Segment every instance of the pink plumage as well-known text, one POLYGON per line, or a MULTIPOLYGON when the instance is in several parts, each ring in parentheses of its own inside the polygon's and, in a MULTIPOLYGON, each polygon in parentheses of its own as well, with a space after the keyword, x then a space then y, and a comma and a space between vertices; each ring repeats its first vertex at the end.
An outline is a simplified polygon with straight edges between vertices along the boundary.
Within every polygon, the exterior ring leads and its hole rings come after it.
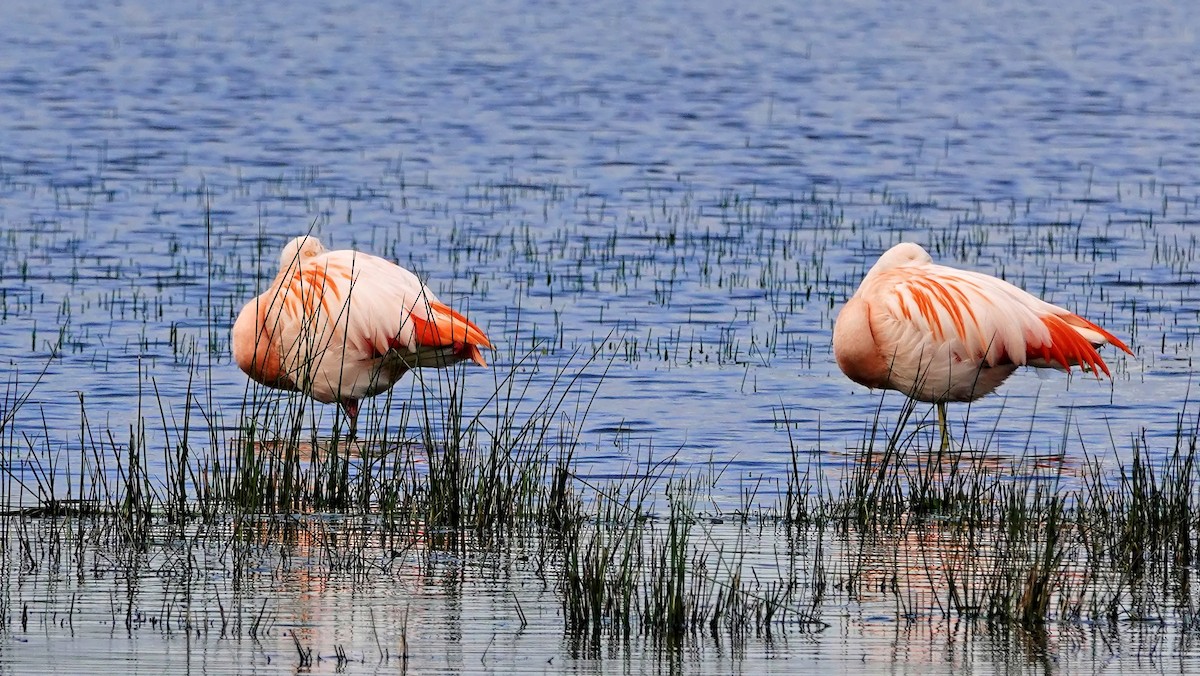
POLYGON ((277 389, 299 391, 323 403, 339 403, 350 420, 350 437, 354 437, 360 400, 389 390, 409 369, 417 367, 443 367, 468 359, 486 367, 481 348, 493 347, 483 330, 441 302, 413 273, 382 258, 350 250, 327 251, 316 237, 303 236, 293 239, 282 252, 279 272, 267 290, 244 306, 232 329, 232 349, 236 364, 254 380, 277 389))
POLYGON ((1110 370, 1096 348, 1109 343, 1132 355, 1128 346, 1103 328, 1063 308, 1047 303, 1007 282, 988 275, 934 264, 928 253, 916 243, 900 243, 881 255, 835 320, 833 344, 837 364, 849 378, 868 387, 897 390, 914 399, 939 404, 939 415, 944 418, 944 402, 975 400, 992 392, 1021 365, 1069 370, 1073 365, 1110 376, 1110 370))

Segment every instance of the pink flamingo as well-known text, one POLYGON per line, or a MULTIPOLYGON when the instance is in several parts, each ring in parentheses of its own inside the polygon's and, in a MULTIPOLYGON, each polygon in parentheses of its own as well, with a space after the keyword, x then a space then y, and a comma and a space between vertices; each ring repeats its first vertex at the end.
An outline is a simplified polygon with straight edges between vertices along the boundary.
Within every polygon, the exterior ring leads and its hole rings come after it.
POLYGON ((355 439, 360 400, 388 390, 412 367, 444 367, 466 359, 487 367, 480 348, 493 348, 483 330, 440 301, 413 273, 379 257, 350 250, 327 251, 317 238, 303 235, 290 241, 281 254, 280 271, 267 290, 244 305, 232 329, 232 352, 239 367, 255 381, 280 390, 299 391, 322 403, 338 403, 350 421, 349 438, 355 439))
POLYGON ((1107 342, 1132 355, 1131 348, 1103 328, 1063 308, 1047 303, 1007 282, 988 275, 935 264, 925 250, 915 243, 901 243, 882 254, 836 318, 833 336, 834 355, 842 372, 853 381, 869 387, 896 390, 915 400, 936 403, 943 451, 950 445, 946 424, 946 402, 975 400, 994 391, 1020 365, 1068 370, 1075 365, 1097 374, 1112 375, 1096 349, 1107 342))

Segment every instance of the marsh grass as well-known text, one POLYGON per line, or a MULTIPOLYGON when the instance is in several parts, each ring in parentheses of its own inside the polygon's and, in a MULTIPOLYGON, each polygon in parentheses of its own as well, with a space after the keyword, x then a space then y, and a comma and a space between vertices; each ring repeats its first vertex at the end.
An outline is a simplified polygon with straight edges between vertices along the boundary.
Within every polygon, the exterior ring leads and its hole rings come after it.
POLYGON ((742 540, 748 530, 745 522, 731 523, 732 529, 723 528, 726 520, 701 513, 696 506, 709 479, 692 475, 668 476, 661 464, 658 471, 631 483, 619 483, 595 489, 598 497, 589 518, 568 524, 563 530, 562 567, 559 588, 566 631, 584 645, 648 636, 675 645, 698 635, 739 640, 752 636, 767 636, 785 627, 809 630, 828 626, 804 594, 813 591, 796 582, 798 559, 780 555, 777 543, 766 544, 760 549, 776 553, 776 559, 762 568, 746 565, 747 548, 755 550, 755 559, 762 553, 742 540), (657 514, 648 509, 650 500, 661 489, 665 500, 665 513, 657 514))
POLYGON ((921 436, 911 403, 904 405, 890 434, 867 437, 849 474, 844 500, 832 506, 840 543, 851 550, 838 586, 855 597, 891 597, 899 617, 978 621, 1042 632, 1052 623, 1154 621, 1193 627, 1197 600, 1193 588, 1195 543, 1200 527, 1196 504, 1196 442, 1200 424, 1186 402, 1178 418, 1173 449, 1148 449, 1145 437, 1128 440, 1134 450, 1128 463, 1098 456, 1086 454, 1083 464, 1071 471, 1061 462, 1040 463, 1031 454, 998 464, 984 450, 961 445, 942 455, 934 438, 921 436))
MULTIPOLYGON (((433 575, 438 555, 503 561, 499 568, 525 567, 545 580, 560 601, 563 632, 583 647, 647 637, 671 646, 701 636, 735 639, 825 629, 829 602, 890 606, 900 621, 974 621, 1038 634, 1055 625, 1157 621, 1196 627, 1196 456, 1200 414, 1187 402, 1177 417, 1172 449, 1152 448, 1146 435, 1130 439, 1131 461, 1087 454, 1077 468, 1027 452, 1004 462, 966 436, 942 453, 934 426, 907 399, 890 422, 883 401, 838 482, 821 456, 790 441, 791 455, 775 508, 756 507, 761 480, 743 491, 744 505, 731 513, 701 509, 719 478, 666 459, 639 458, 619 477, 598 482, 579 472, 576 458, 589 409, 614 357, 593 351, 535 381, 543 369, 537 351, 504 357, 481 401, 464 369, 427 370, 365 409, 360 440, 346 440, 340 419, 302 397, 255 390, 226 438, 192 433, 191 408, 177 421, 150 378, 138 398, 138 416, 125 435, 95 428, 80 395, 80 431, 72 452, 36 447, 31 439, 5 432, 6 530, 24 570, 38 570, 73 548, 96 547, 121 567, 136 571, 169 559, 171 574, 187 579, 198 573, 189 561, 205 539, 228 541, 227 565, 236 579, 271 552, 276 566, 319 565, 328 573, 366 580, 415 557, 433 575), (155 447, 144 420, 154 416, 172 431, 155 447), (158 455, 167 469, 156 479, 149 466, 158 455)), ((219 608, 221 634, 254 635, 273 630, 267 608, 219 608)), ((5 391, 5 421, 28 398, 33 386, 11 382, 5 391)), ((123 623, 135 627, 137 589, 129 587, 123 623)))
MULTIPOLYGON (((541 369, 534 354, 512 362, 511 370, 496 379, 494 392, 474 414, 466 411, 466 382, 462 369, 415 371, 407 389, 395 390, 364 408, 368 422, 354 441, 346 437, 340 416, 334 416, 328 437, 321 432, 328 416, 318 416, 307 398, 270 393, 249 405, 241 426, 222 453, 207 456, 193 475, 202 477, 198 487, 203 515, 318 512, 371 513, 398 522, 417 520, 438 531, 473 530, 477 535, 499 536, 545 512, 545 487, 554 468, 569 466, 577 431, 586 413, 586 402, 567 411, 568 399, 577 394, 578 372, 572 361, 558 367, 545 392, 534 392, 533 375, 541 369), (518 389, 520 402, 534 402, 526 411, 512 394, 518 389)), ((584 359, 590 365, 597 355, 584 359)))
MULTIPOLYGON (((436 570, 438 556, 493 556, 526 563, 558 593, 564 633, 591 646, 643 636, 673 644, 697 635, 738 637, 825 628, 828 603, 886 603, 904 620, 968 621, 1044 634, 1051 623, 1169 621, 1195 627, 1195 441, 1200 419, 1184 402, 1171 449, 1152 448, 1145 436, 1118 440, 1111 454, 1085 455, 1079 469, 992 457, 989 436, 978 446, 966 435, 944 454, 922 409, 907 399, 892 422, 882 399, 845 468, 827 465, 818 434, 815 450, 788 436, 790 460, 780 478, 779 504, 754 507, 762 480, 750 480, 736 515, 703 510, 717 478, 672 462, 635 462, 615 480, 590 481, 576 462, 589 410, 613 362, 678 365, 767 363, 780 350, 815 359, 808 333, 787 328, 787 318, 813 304, 824 325, 833 316, 834 296, 813 289, 851 288, 863 271, 828 262, 824 241, 863 238, 853 249, 871 249, 875 222, 845 215, 865 210, 912 228, 924 226, 921 206, 888 192, 853 198, 842 195, 768 199, 732 194, 719 199, 709 220, 691 192, 650 197, 636 238, 606 227, 560 227, 546 239, 520 219, 489 235, 458 228, 434 255, 461 259, 496 255, 524 281, 517 294, 544 299, 642 291, 652 313, 689 286, 723 294, 751 292, 764 302, 733 322, 701 316, 686 330, 645 327, 594 335, 570 334, 560 310, 531 331, 506 331, 511 346, 481 398, 479 372, 419 370, 365 408, 359 439, 350 442, 341 416, 302 397, 250 388, 234 413, 218 411, 211 398, 213 359, 224 359, 223 316, 207 274, 203 302, 206 333, 189 346, 173 325, 168 348, 188 377, 181 416, 140 364, 133 423, 120 430, 91 419, 89 402, 79 394, 79 438, 54 446, 48 424, 40 437, 20 435, 11 424, 45 374, 10 378, 0 392, 0 443, 4 444, 5 499, 23 567, 36 569, 68 542, 98 546, 124 568, 144 568, 156 550, 184 563, 201 538, 227 540, 235 579, 274 551, 280 568, 303 556, 334 572, 366 578, 420 555, 425 570, 436 570), (47 547, 30 523, 52 525, 47 547)), ((1011 258, 1053 276, 1062 257, 1107 255, 1069 223, 1040 227, 1040 238, 995 246, 1011 258)), ((1019 205, 955 212, 956 227, 932 241, 931 248, 972 262, 1019 205)), ((608 226, 607 209, 567 186, 512 184, 482 186, 484 201, 544 194, 547 211, 579 200, 599 226, 608 226)), ((270 631, 268 611, 244 606, 238 636, 270 631)), ((109 310, 149 321, 148 305, 114 292, 109 310)), ((206 209, 206 270, 215 270, 212 221, 206 209)), ((1089 279, 1083 292, 1105 300, 1104 286, 1089 279)), ((606 325, 617 309, 599 306, 599 322, 606 325)), ((252 267, 263 269, 262 237, 252 267)), ((1187 268, 1177 251, 1171 269, 1187 268)), ((472 289, 491 281, 474 275, 472 289)))

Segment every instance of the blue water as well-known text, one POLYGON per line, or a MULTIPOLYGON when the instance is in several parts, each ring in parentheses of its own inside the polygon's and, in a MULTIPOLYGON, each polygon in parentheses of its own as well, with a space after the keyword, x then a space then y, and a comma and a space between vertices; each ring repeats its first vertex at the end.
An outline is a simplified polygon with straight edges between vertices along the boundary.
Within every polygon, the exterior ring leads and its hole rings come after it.
MULTIPOLYGON (((839 466, 872 426, 881 398, 843 378, 829 351, 833 317, 878 253, 902 238, 922 242, 940 262, 996 274, 1097 321, 1135 347, 1135 358, 1105 350, 1114 379, 1019 372, 993 397, 951 411, 952 424, 998 457, 1066 451, 1067 464, 1127 458, 1137 436, 1159 454, 1173 448, 1179 415, 1197 416, 1187 405, 1200 325, 1196 228, 1200 178, 1200 20, 1187 1, 1141 4, 920 2, 568 3, 172 2, 40 3, 17 0, 0 7, 0 367, 8 373, 0 398, 8 463, 27 482, 50 463, 67 472, 81 451, 126 443, 142 424, 152 448, 171 448, 190 406, 194 439, 225 438, 240 426, 244 401, 275 396, 251 387, 228 357, 228 330, 239 308, 270 280, 283 242, 310 229, 333 248, 360 247, 422 273, 436 292, 487 330, 497 345, 492 371, 466 369, 467 407, 480 406, 514 367, 536 394, 552 388, 555 372, 585 370, 580 397, 598 396, 577 427, 582 475, 621 475, 647 456, 725 472, 715 492, 736 502, 740 478, 781 476, 794 450, 839 466)), ((894 422, 902 398, 889 394, 881 405, 885 426, 894 422)), ((332 406, 311 421, 319 431, 332 428, 332 406)), ((365 415, 385 416, 378 401, 365 415)))

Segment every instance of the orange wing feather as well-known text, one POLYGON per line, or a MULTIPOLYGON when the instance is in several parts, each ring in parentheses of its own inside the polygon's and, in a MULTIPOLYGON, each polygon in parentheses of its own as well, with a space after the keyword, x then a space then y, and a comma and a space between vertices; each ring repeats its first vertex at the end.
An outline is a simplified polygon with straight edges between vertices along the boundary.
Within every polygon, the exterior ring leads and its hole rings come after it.
POLYGON ((432 321, 414 315, 410 317, 413 323, 417 343, 424 346, 436 347, 443 346, 453 346, 459 348, 469 359, 482 366, 488 366, 479 348, 492 348, 490 341, 482 330, 461 314, 442 303, 434 301, 429 304, 432 314, 432 321))
POLYGON ((1107 331, 1093 323, 1077 315, 1062 316, 1052 315, 1041 318, 1050 333, 1051 339, 1049 344, 1035 348, 1029 347, 1029 354, 1047 361, 1057 362, 1069 371, 1071 365, 1081 365, 1095 373, 1098 377, 1101 372, 1110 377, 1112 373, 1094 345, 1072 327, 1086 328, 1095 331, 1105 338, 1108 342, 1129 354, 1134 354, 1127 345, 1107 331))

